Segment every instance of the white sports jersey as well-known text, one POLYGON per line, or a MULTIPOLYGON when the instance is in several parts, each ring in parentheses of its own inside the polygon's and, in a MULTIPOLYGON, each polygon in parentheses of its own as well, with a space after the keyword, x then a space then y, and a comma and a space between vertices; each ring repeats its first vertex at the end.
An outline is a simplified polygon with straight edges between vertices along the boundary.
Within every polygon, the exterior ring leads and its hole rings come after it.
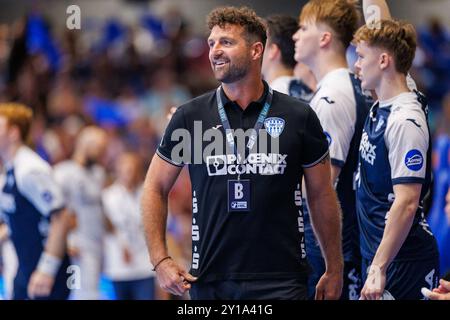
POLYGON ((103 191, 102 198, 105 213, 108 217, 113 225, 116 231, 114 235, 107 235, 105 238, 105 272, 112 280, 119 281, 137 280, 149 277, 154 275, 153 267, 150 263, 141 220, 140 209, 140 197, 142 193, 142 186, 134 193, 129 191, 122 185, 115 183, 103 191), (123 256, 123 246, 126 246, 131 256, 131 262, 125 263, 123 256))
MULTIPOLYGON (((21 146, 18 151, 12 163, 5 165, 6 171, 14 170, 14 176, 8 174, 3 178, 4 182, 0 187, 11 185, 15 181, 19 193, 25 197, 39 212, 42 216, 49 216, 52 211, 64 207, 64 199, 60 189, 53 179, 52 170, 49 164, 45 162, 41 157, 32 150, 25 146, 21 146)), ((3 208, 3 212, 13 212, 16 206, 7 193, 0 194, 1 199, 0 204, 3 208)))
POLYGON ((282 93, 290 95, 289 94, 289 88, 291 81, 295 79, 293 76, 282 76, 277 78, 270 83, 269 84, 272 89, 282 93))
POLYGON ((316 113, 326 134, 329 141, 330 154, 333 164, 338 164, 342 167, 347 157, 353 135, 355 131, 356 115, 356 107, 355 95, 350 76, 350 70, 345 68, 341 68, 329 72, 318 84, 318 88, 310 104, 313 109, 316 113))
POLYGON ((392 180, 400 178, 412 177, 425 178, 426 166, 426 157, 429 141, 429 136, 426 118, 421 106, 417 99, 417 95, 411 91, 407 93, 403 93, 389 100, 384 101, 380 101, 380 108, 391 107, 391 112, 388 118, 384 138, 389 157, 389 161, 391 168, 391 176, 392 180), (416 161, 419 161, 419 157, 414 157, 415 154, 420 155, 420 160, 424 162, 423 165, 416 165, 416 161), (411 155, 408 159, 408 153, 412 150, 416 150, 419 152, 411 152, 411 155), (421 169, 415 170, 410 170, 417 167, 421 169))
POLYGON ((68 160, 56 165, 54 169, 56 179, 63 189, 64 195, 67 201, 67 205, 70 210, 76 214, 77 220, 77 229, 75 233, 76 238, 79 244, 86 243, 90 245, 94 245, 101 246, 105 227, 101 203, 101 194, 105 181, 105 173, 102 167, 96 165, 90 168, 84 167, 72 160, 68 160))

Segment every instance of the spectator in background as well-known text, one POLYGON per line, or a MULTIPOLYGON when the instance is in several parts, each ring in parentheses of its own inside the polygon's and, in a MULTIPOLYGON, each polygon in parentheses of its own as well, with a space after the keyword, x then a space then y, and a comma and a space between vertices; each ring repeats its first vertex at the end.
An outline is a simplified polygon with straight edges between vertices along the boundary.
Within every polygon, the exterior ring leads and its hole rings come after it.
POLYGON ((113 232, 106 235, 105 240, 105 274, 112 280, 117 300, 153 300, 155 296, 155 280, 146 247, 140 213, 140 199, 142 191, 143 166, 140 157, 134 153, 123 153, 116 162, 116 181, 102 192, 102 201, 105 212, 112 224, 113 232))
POLYGON ((101 128, 90 126, 83 129, 79 134, 72 159, 62 162, 55 166, 55 178, 62 188, 74 221, 75 231, 70 235, 69 242, 73 262, 79 266, 82 275, 81 280, 81 288, 75 291, 74 298, 86 300, 99 299, 100 295, 98 290, 102 259, 103 247, 103 236, 107 227, 107 221, 103 213, 101 202, 101 193, 105 183, 105 172, 101 164, 107 145, 107 135, 101 128))
POLYGON ((447 91, 450 85, 450 34, 442 22, 437 18, 431 18, 426 27, 421 29, 419 33, 419 39, 425 55, 425 69, 419 70, 423 78, 423 84, 425 87, 431 108, 439 106, 441 100, 447 91))
POLYGON ((436 136, 441 135, 445 135, 450 138, 450 91, 449 91, 444 98, 442 104, 442 116, 440 116, 437 125, 437 129, 435 135, 436 136))
POLYGON ((150 89, 147 92, 143 97, 142 102, 146 114, 151 118, 158 133, 161 137, 164 131, 166 123, 166 116, 171 107, 180 105, 190 99, 190 94, 184 87, 176 82, 175 74, 171 69, 161 68, 155 72, 151 79, 150 89))

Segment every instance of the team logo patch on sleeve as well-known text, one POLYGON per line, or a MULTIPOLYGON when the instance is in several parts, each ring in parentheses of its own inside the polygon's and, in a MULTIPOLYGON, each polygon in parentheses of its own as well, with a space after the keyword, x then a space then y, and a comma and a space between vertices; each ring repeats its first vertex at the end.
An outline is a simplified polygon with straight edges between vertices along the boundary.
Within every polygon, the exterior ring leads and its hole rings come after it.
POLYGON ((266 129, 270 136, 274 138, 278 138, 284 130, 285 122, 283 119, 276 117, 269 117, 264 121, 264 125, 266 129))
POLYGON ((405 157, 405 164, 407 168, 413 171, 419 171, 423 166, 423 157, 420 151, 416 149, 413 149, 408 152, 405 157))

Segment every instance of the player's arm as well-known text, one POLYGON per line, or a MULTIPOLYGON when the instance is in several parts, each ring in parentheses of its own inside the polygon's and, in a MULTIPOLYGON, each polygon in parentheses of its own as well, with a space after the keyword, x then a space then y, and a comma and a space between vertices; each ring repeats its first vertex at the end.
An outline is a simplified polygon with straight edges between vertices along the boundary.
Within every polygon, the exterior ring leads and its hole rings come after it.
POLYGON ((399 251, 407 237, 413 223, 414 219, 419 203, 422 185, 417 183, 399 184, 393 186, 395 199, 388 213, 384 233, 382 239, 374 257, 369 274, 380 279, 367 282, 361 293, 361 299, 377 300, 382 296, 384 289, 387 269, 399 251))
POLYGON ((419 205, 422 186, 426 181, 427 155, 429 144, 429 134, 425 117, 421 112, 396 110, 395 106, 389 119, 384 136, 386 147, 388 151, 389 162, 391 169, 391 176, 395 198, 390 209, 386 214, 386 221, 383 236, 374 258, 365 284, 361 292, 361 299, 378 299, 383 294, 386 281, 386 270, 399 251, 408 235, 419 205))
POLYGON ((9 230, 7 225, 6 224, 6 223, 0 221, 0 245, 4 242, 9 238, 9 230))
POLYGON ((157 277, 161 287, 172 294, 181 295, 190 288, 190 284, 185 281, 194 281, 196 279, 169 257, 167 246, 166 237, 166 228, 168 209, 168 195, 173 185, 181 170, 181 167, 173 165, 162 159, 159 155, 155 155, 153 158, 145 179, 143 193, 141 202, 143 222, 151 263, 156 267, 157 277))
POLYGON ((382 20, 387 20, 392 19, 390 11, 388 6, 385 0, 362 0, 363 10, 364 16, 366 23, 371 21, 375 18, 374 13, 373 6, 376 6, 379 11, 380 16, 378 17, 382 20))
POLYGON ((30 298, 41 296, 46 296, 50 295, 56 275, 62 262, 66 249, 66 240, 70 225, 70 218, 68 212, 64 209, 52 214, 49 232, 44 251, 41 255, 38 265, 31 277, 28 286, 28 294, 30 298))
POLYGON ((32 274, 28 286, 28 296, 32 299, 39 296, 48 296, 51 292, 54 282, 55 277, 59 270, 66 250, 66 240, 68 231, 70 227, 70 220, 67 212, 65 208, 65 202, 61 188, 57 185, 50 171, 40 170, 24 173, 18 173, 18 188, 22 193, 36 208, 44 217, 49 217, 50 223, 45 246, 35 270, 32 274))
POLYGON ((316 299, 339 299, 342 290, 343 268, 343 263, 341 233, 341 214, 335 192, 331 184, 330 171, 330 158, 327 156, 315 166, 304 169, 306 190, 308 195, 308 201, 313 229, 318 240, 325 260, 326 270, 319 282, 316 289, 316 299))
POLYGON ((333 187, 337 181, 342 168, 345 164, 354 132, 355 115, 352 115, 352 103, 341 94, 333 90, 329 90, 318 100, 316 108, 318 117, 325 133, 329 144, 329 150, 331 162, 331 180, 333 187))

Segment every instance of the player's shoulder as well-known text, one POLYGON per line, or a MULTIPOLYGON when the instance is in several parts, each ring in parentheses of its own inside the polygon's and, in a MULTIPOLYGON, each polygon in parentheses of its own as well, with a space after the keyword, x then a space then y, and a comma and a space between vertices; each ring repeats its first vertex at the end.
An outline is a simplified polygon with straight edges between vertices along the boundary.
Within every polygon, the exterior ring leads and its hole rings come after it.
POLYGON ((14 159, 14 169, 16 177, 18 180, 32 173, 36 173, 51 174, 51 165, 42 158, 34 151, 28 147, 22 146, 18 150, 14 159))
POLYGON ((405 121, 409 121, 418 126, 416 127, 426 126, 426 117, 421 104, 417 95, 415 92, 406 92, 408 93, 403 93, 398 96, 391 101, 386 102, 386 104, 390 104, 390 110, 391 110, 388 121, 388 125, 392 125, 391 126, 405 123, 405 121))

